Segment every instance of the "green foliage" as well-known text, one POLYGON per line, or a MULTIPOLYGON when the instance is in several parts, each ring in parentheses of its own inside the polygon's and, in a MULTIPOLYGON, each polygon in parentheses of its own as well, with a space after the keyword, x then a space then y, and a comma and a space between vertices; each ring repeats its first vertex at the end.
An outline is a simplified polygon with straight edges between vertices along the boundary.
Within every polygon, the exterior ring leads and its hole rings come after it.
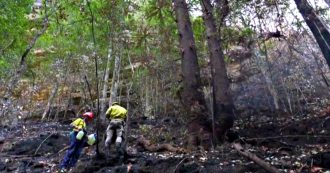
POLYGON ((0 77, 3 78, 6 73, 7 72, 8 72, 10 68, 10 64, 7 62, 9 61, 7 61, 3 58, 1 58, 0 61, 0 77))
POLYGON ((240 31, 235 28, 227 27, 222 30, 222 31, 223 45, 225 48, 229 46, 230 45, 235 44, 239 41, 240 31))
POLYGON ((251 37, 254 33, 253 29, 249 27, 244 27, 246 28, 241 29, 240 36, 243 37, 251 37))
POLYGON ((251 37, 256 33, 251 29, 253 28, 247 27, 243 28, 225 27, 227 28, 223 28, 222 32, 223 44, 225 48, 227 48, 232 45, 235 45, 246 42, 244 41, 252 38, 251 37))
POLYGON ((294 25, 298 28, 302 28, 303 24, 302 26, 302 21, 296 21, 298 22, 294 22, 294 25))
POLYGON ((149 125, 140 125, 139 127, 139 131, 143 134, 150 134, 150 133, 152 130, 153 126, 149 125))
POLYGON ((201 16, 197 17, 192 20, 192 29, 193 29, 196 42, 204 42, 205 40, 205 28, 203 20, 201 16))
POLYGON ((225 54, 224 59, 225 63, 228 63, 233 62, 233 59, 226 55, 225 54))
MULTIPOLYGON (((22 37, 25 33, 28 28, 28 21, 26 16, 28 15, 31 9, 32 1, 33 0, 23 0, 21 1, 1 1, 0 4, 0 34, 2 39, 0 41, 0 45, 4 45, 9 41, 13 39, 19 40, 15 43, 19 43, 19 41, 21 41, 22 37)), ((2 46, 0 47, 3 48, 2 46)))
POLYGON ((264 56, 266 56, 268 51, 269 50, 274 49, 276 45, 274 42, 269 40, 270 41, 267 41, 262 44, 261 45, 259 50, 261 55, 264 56))
POLYGON ((0 1, 0 45, 0 77, 3 78, 9 77, 10 73, 9 73, 11 69, 15 66, 15 62, 18 62, 19 56, 24 51, 27 41, 29 37, 28 30, 30 30, 30 24, 26 16, 30 13, 33 2, 32 0, 22 0, 20 1, 0 1))
POLYGON ((145 77, 148 76, 149 72, 147 68, 139 67, 141 68, 139 68, 136 70, 132 79, 133 83, 133 87, 139 88, 144 81, 145 81, 145 77))

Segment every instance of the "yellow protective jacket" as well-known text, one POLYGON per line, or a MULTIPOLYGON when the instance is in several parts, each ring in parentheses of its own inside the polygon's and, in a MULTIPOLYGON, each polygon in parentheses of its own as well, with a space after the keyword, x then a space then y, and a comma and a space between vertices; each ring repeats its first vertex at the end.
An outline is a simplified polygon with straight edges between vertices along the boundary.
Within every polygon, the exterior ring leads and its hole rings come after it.
POLYGON ((107 110, 106 115, 109 119, 120 119, 124 120, 125 119, 127 114, 127 110, 124 108, 118 105, 114 105, 112 106, 107 110))
POLYGON ((84 120, 85 119, 79 118, 78 118, 69 125, 73 126, 73 130, 75 131, 79 131, 85 129, 86 128, 86 124, 84 120))

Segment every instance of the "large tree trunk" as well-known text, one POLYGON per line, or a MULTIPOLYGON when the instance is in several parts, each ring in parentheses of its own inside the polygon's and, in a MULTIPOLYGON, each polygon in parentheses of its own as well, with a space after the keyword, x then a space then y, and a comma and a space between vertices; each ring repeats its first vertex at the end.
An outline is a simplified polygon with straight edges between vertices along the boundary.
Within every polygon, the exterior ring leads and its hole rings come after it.
POLYGON ((182 60, 182 64, 183 86, 183 90, 181 95, 183 100, 184 107, 191 113, 195 113, 199 114, 206 109, 205 105, 205 101, 202 93, 200 75, 198 62, 194 38, 188 11, 187 5, 185 0, 174 0, 174 6, 176 14, 177 22, 179 33, 179 39, 181 48, 182 60))
POLYGON ((233 126, 233 111, 234 107, 232 97, 231 97, 229 80, 227 76, 226 65, 225 67, 224 57, 220 43, 219 36, 217 32, 214 18, 212 14, 212 10, 213 8, 211 4, 210 0, 201 0, 201 4, 203 11, 203 16, 206 29, 207 40, 210 54, 211 69, 213 90, 213 101, 214 119, 214 123, 217 127, 217 130, 215 134, 218 140, 222 140, 224 135, 227 130, 233 126))
POLYGON ((307 0, 295 0, 296 5, 308 26, 312 32, 324 56, 326 60, 329 67, 330 67, 330 34, 326 27, 318 17, 314 10, 310 5, 307 0))
POLYGON ((188 128, 188 147, 194 148, 197 145, 202 145, 205 147, 210 147, 211 143, 211 129, 208 127, 211 125, 206 123, 209 113, 207 109, 205 100, 202 92, 200 76, 198 61, 196 51, 195 42, 192 29, 187 6, 185 0, 174 0, 174 9, 175 11, 179 34, 179 40, 181 49, 182 59, 182 63, 183 89, 180 95, 182 103, 184 107, 190 116, 190 120, 188 128))

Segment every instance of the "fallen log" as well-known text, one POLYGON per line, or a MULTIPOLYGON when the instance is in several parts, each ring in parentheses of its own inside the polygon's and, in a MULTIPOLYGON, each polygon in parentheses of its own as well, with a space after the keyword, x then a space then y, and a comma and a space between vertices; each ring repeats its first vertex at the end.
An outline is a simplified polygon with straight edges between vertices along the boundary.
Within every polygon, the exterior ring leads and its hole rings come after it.
POLYGON ((186 153, 186 150, 182 148, 178 147, 175 147, 169 144, 158 144, 160 145, 151 144, 150 140, 145 139, 143 136, 140 136, 137 141, 138 141, 138 144, 142 146, 145 150, 153 152, 160 152, 167 151, 179 153, 186 153))
POLYGON ((267 163, 255 155, 256 154, 251 153, 243 148, 239 143, 233 143, 233 145, 234 149, 238 151, 241 155, 246 157, 253 161, 259 165, 266 170, 272 173, 282 173, 279 170, 272 166, 267 163))
POLYGON ((330 136, 328 135, 284 135, 282 136, 277 136, 265 137, 251 138, 247 138, 243 140, 245 141, 249 141, 247 142, 251 141, 256 140, 261 140, 276 139, 291 138, 330 138, 330 136))
POLYGON ((0 154, 0 158, 7 158, 18 159, 20 158, 25 159, 30 158, 33 156, 31 155, 19 155, 5 154, 0 154))

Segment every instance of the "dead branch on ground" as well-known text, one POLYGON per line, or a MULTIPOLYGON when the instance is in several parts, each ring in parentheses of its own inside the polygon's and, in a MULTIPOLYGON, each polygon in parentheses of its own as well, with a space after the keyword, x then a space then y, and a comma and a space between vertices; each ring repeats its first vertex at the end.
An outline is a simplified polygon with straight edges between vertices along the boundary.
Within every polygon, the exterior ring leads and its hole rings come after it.
POLYGON ((175 147, 169 144, 158 144, 160 145, 151 144, 150 140, 145 139, 143 136, 140 136, 138 139, 138 144, 142 146, 145 150, 153 152, 158 152, 167 151, 179 153, 186 153, 186 150, 182 148, 178 147, 175 147))
POLYGON ((19 159, 26 159, 32 157, 31 155, 16 155, 4 154, 0 154, 1 159, 2 158, 6 158, 19 159))
POLYGON ((186 157, 184 158, 178 163, 173 171, 173 173, 175 173, 178 168, 183 162, 184 161, 187 159, 186 157))
POLYGON ((328 135, 283 135, 285 136, 280 136, 266 137, 250 138, 243 139, 246 141, 261 140, 274 139, 289 138, 330 138, 330 136, 328 135))
POLYGON ((272 173, 280 173, 280 171, 274 167, 270 165, 252 153, 251 153, 243 148, 239 143, 234 143, 233 146, 241 155, 246 157, 253 161, 262 167, 266 170, 272 173))

